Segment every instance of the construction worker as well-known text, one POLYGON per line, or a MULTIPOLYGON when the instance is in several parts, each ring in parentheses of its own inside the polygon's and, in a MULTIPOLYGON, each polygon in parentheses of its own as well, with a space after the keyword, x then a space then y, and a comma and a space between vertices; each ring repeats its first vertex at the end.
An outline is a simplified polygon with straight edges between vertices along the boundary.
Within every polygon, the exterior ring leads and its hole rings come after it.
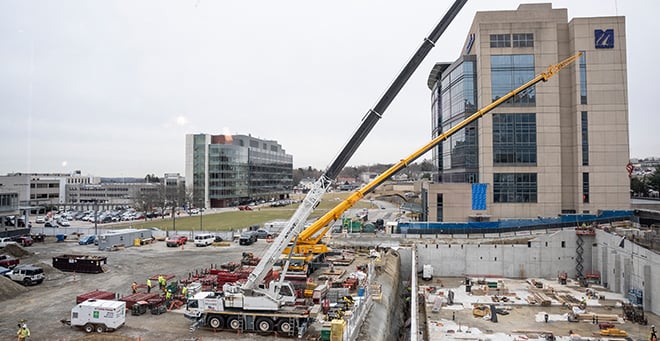
POLYGON ((25 341, 29 336, 30 338, 30 332, 26 324, 22 323, 24 324, 19 323, 19 329, 17 332, 17 337, 18 341, 25 341))
POLYGON ((147 291, 149 294, 152 287, 152 283, 150 279, 151 278, 147 278, 146 282, 147 286, 147 290, 149 291, 147 291))
POLYGON ((137 293, 138 286, 136 282, 133 282, 131 286, 132 292, 133 294, 137 293))
POLYGON ((170 290, 167 290, 165 295, 165 299, 167 303, 168 305, 172 297, 172 294, 170 290))
POLYGON ((649 338, 650 341, 658 341, 657 336, 656 330, 654 325, 652 325, 651 328, 651 332, 649 338))
POLYGON ((159 288, 162 290, 165 285, 164 286, 165 281, 164 277, 161 275, 158 276, 159 288))
POLYGON ((182 290, 181 291, 181 295, 185 298, 187 298, 187 290, 188 290, 186 286, 183 286, 182 290))

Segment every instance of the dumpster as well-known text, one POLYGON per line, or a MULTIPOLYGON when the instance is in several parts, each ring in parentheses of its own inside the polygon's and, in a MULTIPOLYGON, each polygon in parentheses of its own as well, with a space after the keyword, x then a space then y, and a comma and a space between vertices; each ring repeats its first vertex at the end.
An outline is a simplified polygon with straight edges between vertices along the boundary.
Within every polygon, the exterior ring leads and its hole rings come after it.
POLYGON ((58 234, 57 236, 56 234, 56 238, 57 242, 62 242, 66 239, 66 235, 60 234, 58 234))
POLYGON ((85 273, 91 273, 95 274, 104 272, 104 268, 107 263, 107 257, 103 256, 87 255, 81 255, 65 254, 59 256, 53 257, 52 266, 60 270, 72 272, 85 273))

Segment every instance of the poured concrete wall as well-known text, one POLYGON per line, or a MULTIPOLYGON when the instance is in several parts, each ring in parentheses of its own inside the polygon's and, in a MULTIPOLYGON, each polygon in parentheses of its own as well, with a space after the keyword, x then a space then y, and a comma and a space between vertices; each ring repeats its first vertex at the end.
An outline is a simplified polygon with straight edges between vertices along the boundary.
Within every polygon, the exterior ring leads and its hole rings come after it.
POLYGON ((643 290, 643 305, 645 310, 660 314, 660 295, 658 288, 660 281, 660 255, 626 240, 621 236, 597 230, 596 245, 592 254, 592 261, 601 274, 602 285, 613 291, 626 295, 629 289, 643 290))
MULTIPOLYGON (((514 278, 535 277, 554 278, 561 272, 567 272, 569 276, 575 276, 577 238, 574 231, 567 230, 545 235, 537 236, 528 243, 522 244, 507 244, 506 242, 495 244, 490 239, 488 244, 476 244, 471 240, 471 244, 451 243, 436 244, 431 240, 419 240, 418 245, 418 264, 432 264, 435 273, 444 276, 462 276, 466 275, 510 277, 514 278)), ((591 268, 591 240, 585 240, 584 268, 591 268), (589 249, 585 250, 588 243, 589 249)))

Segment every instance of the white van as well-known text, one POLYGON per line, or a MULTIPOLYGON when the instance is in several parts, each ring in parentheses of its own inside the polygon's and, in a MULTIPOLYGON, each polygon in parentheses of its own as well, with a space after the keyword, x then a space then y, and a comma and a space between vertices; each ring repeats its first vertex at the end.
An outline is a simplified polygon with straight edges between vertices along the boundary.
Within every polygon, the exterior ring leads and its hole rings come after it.
POLYGON ((214 242, 215 238, 215 235, 211 233, 200 233, 202 234, 195 235, 194 238, 194 244, 199 247, 202 246, 206 246, 210 245, 214 242))

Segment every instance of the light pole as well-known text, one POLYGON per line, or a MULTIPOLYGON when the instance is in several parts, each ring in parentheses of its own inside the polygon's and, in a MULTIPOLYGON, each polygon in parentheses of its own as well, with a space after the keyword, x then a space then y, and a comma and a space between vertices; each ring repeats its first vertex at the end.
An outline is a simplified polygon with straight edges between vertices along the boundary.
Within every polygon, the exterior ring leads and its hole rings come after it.
POLYGON ((173 229, 173 233, 177 234, 176 233, 176 226, 175 222, 176 216, 176 202, 174 202, 172 208, 172 213, 173 229))
POLYGON ((200 208, 200 233, 204 232, 203 231, 203 214, 204 208, 200 208))

